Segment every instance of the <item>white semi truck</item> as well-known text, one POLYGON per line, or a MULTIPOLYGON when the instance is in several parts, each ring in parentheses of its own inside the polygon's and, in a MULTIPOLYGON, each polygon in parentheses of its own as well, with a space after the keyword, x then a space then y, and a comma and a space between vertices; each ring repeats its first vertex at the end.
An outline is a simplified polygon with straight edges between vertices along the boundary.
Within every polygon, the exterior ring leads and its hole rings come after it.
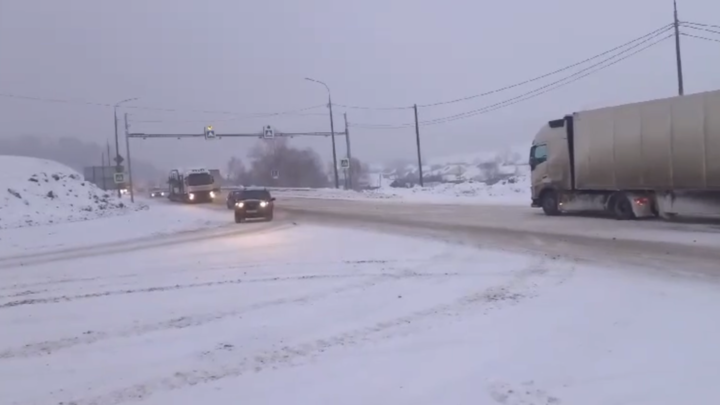
POLYGON ((188 203, 211 202, 214 200, 217 194, 214 190, 215 186, 215 181, 210 171, 204 168, 187 169, 175 169, 170 172, 168 180, 169 192, 168 197, 170 200, 188 203))
POLYGON ((655 216, 670 217, 679 214, 678 201, 690 201, 683 215, 720 216, 720 90, 702 93, 661 99, 579 112, 548 122, 536 135, 530 151, 532 206, 542 208, 546 215, 559 215, 565 212, 606 212, 619 219, 630 219, 655 216))

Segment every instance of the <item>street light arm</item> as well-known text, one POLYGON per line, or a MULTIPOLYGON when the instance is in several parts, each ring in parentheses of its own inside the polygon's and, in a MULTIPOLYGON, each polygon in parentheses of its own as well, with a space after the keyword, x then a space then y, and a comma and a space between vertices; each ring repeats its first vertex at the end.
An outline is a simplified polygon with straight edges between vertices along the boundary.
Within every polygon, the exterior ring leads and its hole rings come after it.
POLYGON ((329 98, 331 93, 329 86, 325 83, 321 81, 306 77, 305 80, 321 84, 322 85, 325 87, 328 93, 329 98))
POLYGON ((121 101, 115 104, 115 106, 116 108, 122 104, 128 102, 138 100, 138 98, 130 98, 121 101))

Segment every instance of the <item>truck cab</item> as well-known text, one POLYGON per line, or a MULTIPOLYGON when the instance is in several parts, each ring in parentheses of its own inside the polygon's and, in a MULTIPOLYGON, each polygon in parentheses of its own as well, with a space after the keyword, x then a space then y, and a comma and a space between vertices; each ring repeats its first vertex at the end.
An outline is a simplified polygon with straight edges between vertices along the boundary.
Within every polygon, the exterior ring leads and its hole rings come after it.
POLYGON ((169 187, 170 199, 183 202, 212 202, 217 195, 215 188, 215 181, 210 171, 202 168, 197 169, 185 170, 176 169, 171 171, 168 181, 169 187))
POLYGON ((533 207, 542 207, 546 214, 557 214, 561 204, 559 191, 572 189, 571 166, 567 131, 568 119, 557 119, 549 122, 541 128, 534 138, 530 150, 529 163, 531 171, 531 190, 533 207))

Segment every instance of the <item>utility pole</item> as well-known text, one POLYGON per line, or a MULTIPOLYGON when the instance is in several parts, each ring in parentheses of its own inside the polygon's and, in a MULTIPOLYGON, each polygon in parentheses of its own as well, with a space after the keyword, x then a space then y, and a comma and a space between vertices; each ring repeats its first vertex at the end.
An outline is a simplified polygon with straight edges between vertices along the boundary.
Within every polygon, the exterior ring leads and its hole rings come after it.
MULTIPOLYGON (((110 167, 111 165, 111 160, 110 155, 111 157, 110 149, 110 145, 109 141, 106 142, 107 146, 107 166, 110 167)), ((106 167, 104 166, 102 170, 102 174, 105 179, 106 176, 106 167)), ((108 191, 107 187, 104 191, 108 191)))
POLYGON ((676 57, 678 84, 678 93, 680 96, 684 95, 683 73, 682 68, 682 64, 680 44, 680 36, 679 25, 680 23, 678 18, 677 1, 673 0, 674 10, 674 29, 675 37, 676 57))
MULTIPOLYGON (((118 129, 117 106, 115 106, 114 111, 114 124, 115 146, 116 155, 115 160, 116 163, 115 168, 115 172, 117 173, 121 172, 120 159, 119 148, 118 129)), ((121 199, 121 191, 119 186, 115 188, 117 188, 117 197, 121 199)))
POLYGON ((347 188, 352 189, 353 187, 352 174, 353 176, 353 166, 351 150, 351 144, 349 132, 349 126, 347 118, 347 113, 344 113, 345 130, 346 148, 346 156, 349 162, 347 173, 348 179, 347 184, 348 182, 347 188))
MULTIPOLYGON (((106 186, 105 169, 105 153, 101 151, 101 168, 102 184, 102 188, 103 190, 107 190, 106 186)), ((93 180, 95 180, 95 170, 93 170, 93 180)))
POLYGON ((416 135, 417 157, 419 172, 419 183, 421 187, 424 187, 423 172, 422 160, 421 155, 421 146, 419 129, 418 112, 417 106, 415 103, 414 107, 415 125, 416 135))
POLYGON ((332 104, 330 93, 328 93, 328 101, 330 117, 331 135, 332 140, 333 164, 334 172, 335 188, 338 189, 339 187, 339 182, 337 162, 335 137, 332 104))
POLYGON ((134 203, 134 186, 132 174, 131 159, 129 139, 129 130, 128 113, 124 113, 124 117, 125 131, 126 151, 127 158, 128 176, 129 183, 128 186, 131 199, 131 202, 134 203))

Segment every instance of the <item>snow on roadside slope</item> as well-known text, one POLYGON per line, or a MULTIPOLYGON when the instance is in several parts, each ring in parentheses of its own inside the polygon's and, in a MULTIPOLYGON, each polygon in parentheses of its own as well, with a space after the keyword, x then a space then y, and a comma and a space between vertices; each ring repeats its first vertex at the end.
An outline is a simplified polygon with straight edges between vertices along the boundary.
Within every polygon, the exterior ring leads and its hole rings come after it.
POLYGON ((602 269, 543 257, 525 256, 374 233, 299 225, 288 229, 123 254, 121 263, 111 257, 84 258, 71 262, 49 263, 0 273, 0 325, 8 325, 14 333, 0 335, 0 397, 13 404, 109 404, 178 405, 246 403, 250 404, 437 405, 501 405, 720 404, 720 386, 716 384, 720 334, 713 309, 720 303, 720 286, 713 282, 635 269, 602 269))
POLYGON ((55 251, 171 235, 184 232, 222 227, 233 223, 231 215, 223 211, 212 210, 201 207, 177 204, 161 201, 145 200, 142 204, 147 208, 126 214, 128 215, 103 217, 88 221, 71 222, 20 228, 0 229, 0 259, 29 253, 36 254, 51 251, 55 251))
POLYGON ((13 156, 0 156, 0 229, 4 229, 87 220, 102 217, 121 215, 142 208, 117 199, 109 193, 84 180, 82 175, 72 169, 57 162, 37 158, 13 156))

